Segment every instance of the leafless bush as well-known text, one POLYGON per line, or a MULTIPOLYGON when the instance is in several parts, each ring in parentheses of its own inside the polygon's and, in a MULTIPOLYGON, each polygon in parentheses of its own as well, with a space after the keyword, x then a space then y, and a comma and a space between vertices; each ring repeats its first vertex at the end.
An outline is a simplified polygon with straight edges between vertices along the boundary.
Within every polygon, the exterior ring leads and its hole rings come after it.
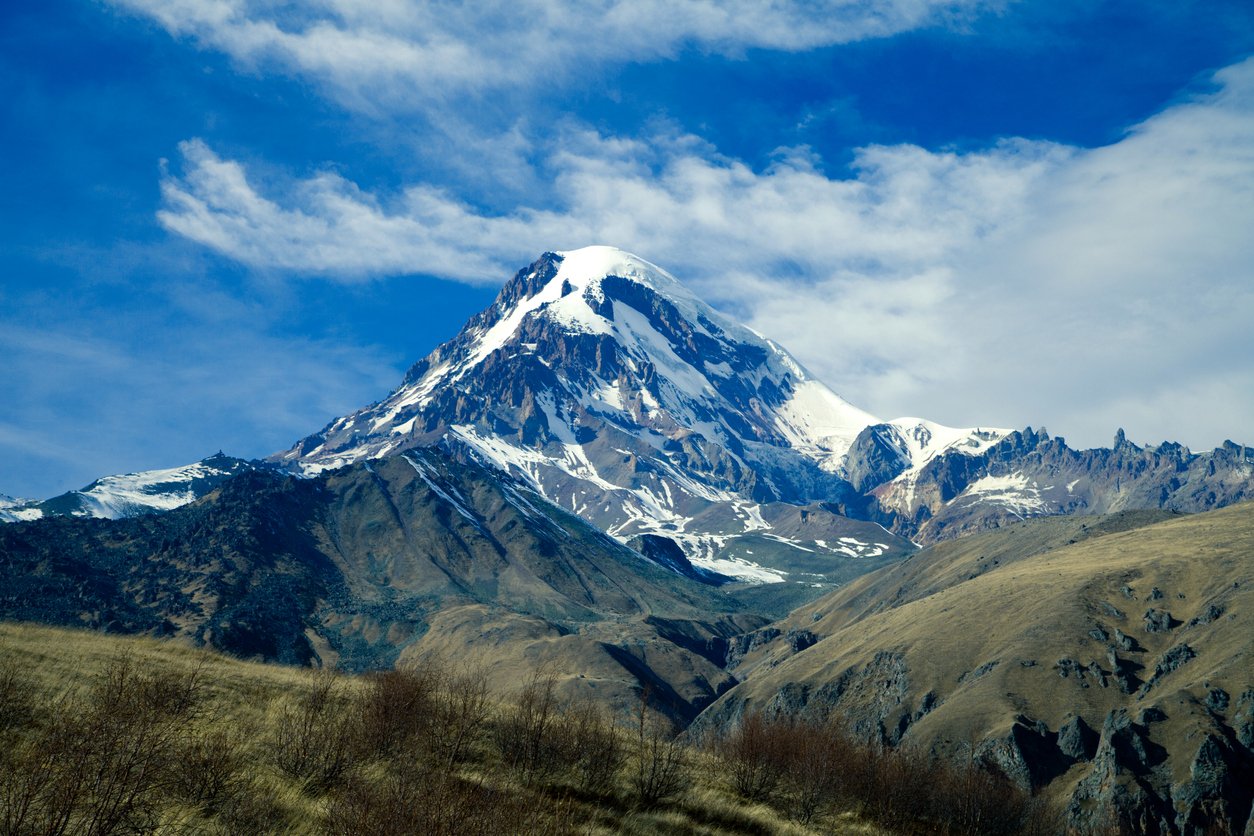
POLYGON ((173 765, 172 785, 174 793, 184 800, 210 810, 223 809, 237 802, 251 787, 248 758, 242 739, 227 729, 214 728, 191 736, 184 741, 173 765))
POLYGON ((50 708, 43 724, 10 750, 6 773, 0 781, 0 825, 5 833, 39 833, 54 836, 65 833, 100 834, 153 830, 160 818, 162 799, 171 782, 174 761, 186 725, 197 709, 201 691, 198 674, 139 673, 129 656, 115 658, 82 701, 61 701, 50 708))
POLYGON ((567 709, 561 720, 566 727, 563 737, 569 743, 571 768, 578 786, 585 792, 603 794, 611 791, 626 758, 626 753, 622 740, 611 719, 603 709, 589 700, 584 700, 567 709))
POLYGON ((677 738, 673 729, 655 715, 651 715, 647 706, 647 697, 642 697, 638 710, 635 740, 633 787, 640 803, 647 807, 652 807, 677 796, 686 790, 690 783, 686 748, 677 738))
POLYGON ((481 668, 467 667, 443 674, 436 696, 430 729, 431 751, 436 760, 445 768, 450 769, 455 765, 467 760, 484 727, 489 714, 488 688, 486 674, 481 668))
POLYGON ((436 711, 435 706, 444 675, 440 667, 433 663, 411 668, 380 672, 371 675, 361 700, 361 728, 362 742, 366 751, 375 756, 392 757, 403 751, 424 747, 436 711))
POLYGON ((504 761, 526 783, 544 782, 565 765, 572 751, 567 734, 568 729, 560 713, 556 693, 556 676, 551 672, 539 671, 534 673, 496 723, 494 738, 504 761))
POLYGON ((764 801, 771 795, 788 765, 788 747, 792 743, 789 724, 783 721, 767 720, 757 711, 745 714, 738 726, 717 740, 715 750, 725 764, 733 790, 744 798, 753 801, 764 801))
POLYGON ((840 725, 799 722, 787 728, 786 741, 781 747, 786 757, 785 780, 791 802, 791 813, 800 822, 808 824, 841 799, 849 796, 857 783, 858 761, 865 761, 866 755, 840 725))
POLYGON ((426 769, 404 769, 391 773, 383 780, 365 781, 355 777, 333 796, 323 826, 327 834, 356 834, 360 836, 397 836, 401 834, 423 834, 427 836, 448 836, 471 833, 484 836, 526 833, 565 832, 567 814, 560 806, 538 798, 519 798, 488 787, 481 783, 464 780, 444 770, 426 769))
POLYGON ((291 776, 305 780, 310 790, 324 790, 343 778, 356 763, 359 752, 360 729, 350 708, 352 704, 338 675, 332 672, 323 671, 314 674, 309 689, 283 707, 272 738, 275 765, 291 776))
POLYGON ((31 722, 36 705, 37 691, 34 683, 26 674, 13 657, 0 658, 0 744, 7 733, 31 722))

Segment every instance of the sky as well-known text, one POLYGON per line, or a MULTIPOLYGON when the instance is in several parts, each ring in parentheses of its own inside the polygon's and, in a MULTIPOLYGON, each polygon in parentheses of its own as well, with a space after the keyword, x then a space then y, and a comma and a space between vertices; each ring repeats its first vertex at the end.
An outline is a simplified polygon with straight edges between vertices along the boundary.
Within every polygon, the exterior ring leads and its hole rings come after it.
POLYGON ((1198 450, 1254 438, 1254 9, 1248 1, 1040 0, 517 1, 512 4, 398 0, 9 0, 0 6, 0 492, 38 499, 83 486, 99 475, 181 465, 217 452, 262 458, 394 389, 408 366, 455 333, 513 273, 543 253, 606 243, 634 252, 675 274, 710 303, 777 340, 847 400, 884 418, 918 416, 955 426, 1045 427, 1077 447, 1107 446, 1119 426, 1138 444, 1176 440, 1198 450))

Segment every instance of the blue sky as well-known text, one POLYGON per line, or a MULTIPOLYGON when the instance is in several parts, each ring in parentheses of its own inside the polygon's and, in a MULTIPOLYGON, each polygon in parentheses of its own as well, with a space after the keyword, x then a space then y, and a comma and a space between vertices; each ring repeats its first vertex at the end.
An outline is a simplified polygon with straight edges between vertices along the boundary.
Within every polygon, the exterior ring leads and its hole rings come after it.
POLYGON ((1254 8, 1245 2, 1015 2, 904 0, 758 4, 518 2, 509 14, 451 3, 229 0, 15 0, 0 7, 0 150, 6 162, 0 214, 0 493, 43 498, 111 473, 183 464, 219 450, 258 458, 387 393, 406 368, 488 303, 502 280, 542 252, 604 242, 631 250, 678 275, 709 300, 782 342, 847 399, 886 418, 912 414, 955 425, 1045 426, 1079 446, 1106 444, 1119 425, 1140 443, 1175 439, 1199 449, 1254 436, 1254 8))

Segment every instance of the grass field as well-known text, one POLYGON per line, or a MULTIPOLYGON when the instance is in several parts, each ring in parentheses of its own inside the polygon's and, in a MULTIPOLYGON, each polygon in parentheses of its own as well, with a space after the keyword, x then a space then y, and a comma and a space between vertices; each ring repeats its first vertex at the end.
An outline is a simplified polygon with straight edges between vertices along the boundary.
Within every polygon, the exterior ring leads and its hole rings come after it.
POLYGON ((0 833, 483 833, 870 834, 884 832, 841 805, 827 803, 807 827, 789 818, 785 794, 751 801, 738 797, 719 755, 682 746, 650 715, 616 725, 594 707, 559 705, 551 681, 535 675, 513 694, 489 694, 475 669, 434 662, 405 674, 361 678, 239 660, 166 641, 18 624, 0 624, 0 833))

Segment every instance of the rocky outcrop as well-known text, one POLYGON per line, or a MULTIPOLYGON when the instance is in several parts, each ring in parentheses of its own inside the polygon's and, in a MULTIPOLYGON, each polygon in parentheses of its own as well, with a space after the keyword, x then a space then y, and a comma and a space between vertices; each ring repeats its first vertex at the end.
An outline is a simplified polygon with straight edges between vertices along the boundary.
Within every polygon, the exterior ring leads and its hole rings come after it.
POLYGON ((1164 759, 1165 751, 1149 740, 1144 727, 1133 722, 1125 708, 1108 713, 1102 728, 1099 742, 1093 757, 1091 770, 1078 784, 1066 812, 1068 826, 1080 832, 1101 832, 1113 828, 1141 834, 1167 834, 1172 832, 1172 817, 1170 807, 1145 779, 1153 768, 1164 759))
POLYGON ((716 586, 729 582, 731 578, 709 570, 694 566, 685 554, 682 548, 671 538, 660 535, 644 534, 630 540, 626 545, 647 559, 676 573, 699 582, 716 586))
POLYGON ((878 424, 864 428, 855 439, 846 457, 845 469, 850 482, 859 493, 867 493, 902 474, 912 464, 908 452, 904 447, 895 428, 886 424, 878 424))

